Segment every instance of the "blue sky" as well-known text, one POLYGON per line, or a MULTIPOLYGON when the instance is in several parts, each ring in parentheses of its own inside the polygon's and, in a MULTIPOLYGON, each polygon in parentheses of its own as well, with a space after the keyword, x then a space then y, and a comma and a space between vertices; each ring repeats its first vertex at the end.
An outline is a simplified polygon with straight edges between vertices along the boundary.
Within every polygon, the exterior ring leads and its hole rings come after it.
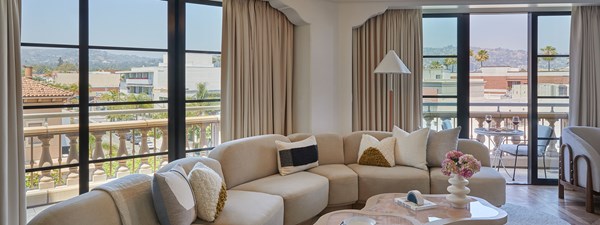
MULTIPOLYGON (((515 50, 527 50, 527 14, 473 14, 470 18, 470 38, 471 46, 485 48, 495 48, 500 47, 515 50)), ((570 17, 566 16, 549 16, 545 17, 541 17, 538 24, 539 28, 539 47, 550 45, 556 47, 559 53, 568 54, 569 46, 570 22, 570 17)), ((435 47, 456 46, 456 30, 457 22, 455 18, 425 18, 423 22, 424 24, 424 47, 435 47)))
MULTIPOLYGON (((90 0, 90 45, 129 47, 167 48, 167 2, 158 0, 90 0)), ((23 26, 22 30, 23 42, 62 44, 78 44, 78 0, 23 0, 23 26)), ((214 50, 219 51, 221 46, 221 33, 222 13, 220 7, 191 4, 187 4, 187 38, 186 45, 189 50, 214 50)))
MULTIPOLYGON (((90 44, 125 47, 167 48, 167 1, 153 0, 90 0, 90 44)), ((23 42, 62 44, 78 44, 78 0, 23 0, 23 42)), ((501 47, 516 50, 527 50, 527 14, 473 14, 471 18, 471 47, 494 48, 501 47)), ((187 36, 186 41, 187 49, 220 51, 222 14, 220 7, 188 4, 187 11, 186 26, 187 36)), ((553 45, 561 53, 568 53, 570 17, 565 16, 540 17, 539 26, 539 46, 553 45)), ((444 47, 449 45, 456 46, 456 18, 425 18, 424 23, 424 47, 444 47)))

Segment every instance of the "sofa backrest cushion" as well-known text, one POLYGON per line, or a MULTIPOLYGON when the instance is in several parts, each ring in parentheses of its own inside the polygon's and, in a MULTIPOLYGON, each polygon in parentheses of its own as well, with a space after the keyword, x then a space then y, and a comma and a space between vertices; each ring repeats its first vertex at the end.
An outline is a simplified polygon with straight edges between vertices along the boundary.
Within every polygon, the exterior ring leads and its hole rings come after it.
MULTIPOLYGON (((344 156, 343 139, 341 135, 335 134, 318 134, 313 136, 315 136, 317 143, 319 161, 319 165, 336 164, 344 164, 344 156)), ((303 140, 314 135, 303 133, 298 133, 287 136, 291 142, 295 142, 303 140)))
POLYGON ((343 138, 344 158, 344 164, 353 164, 357 162, 358 158, 358 154, 363 134, 368 134, 376 138, 381 141, 382 139, 393 136, 391 132, 375 131, 358 131, 352 133, 348 135, 343 138))
POLYGON ((289 142, 288 138, 284 136, 275 134, 256 136, 230 141, 222 144, 216 147, 210 152, 209 157, 218 160, 220 163, 228 190, 241 184, 278 173, 276 140, 289 142))
POLYGON ((103 191, 94 190, 87 193, 56 204, 44 210, 34 217, 27 225, 79 225, 83 223, 87 225, 121 225, 120 215, 112 198, 109 194, 103 191))
POLYGON ((211 158, 205 157, 191 157, 189 158, 185 158, 176 160, 169 163, 163 167, 158 170, 157 173, 166 172, 173 168, 176 165, 181 165, 187 174, 191 173, 190 172, 197 163, 200 162, 210 168, 214 171, 222 177, 220 178, 224 178, 220 163, 216 160, 211 158))

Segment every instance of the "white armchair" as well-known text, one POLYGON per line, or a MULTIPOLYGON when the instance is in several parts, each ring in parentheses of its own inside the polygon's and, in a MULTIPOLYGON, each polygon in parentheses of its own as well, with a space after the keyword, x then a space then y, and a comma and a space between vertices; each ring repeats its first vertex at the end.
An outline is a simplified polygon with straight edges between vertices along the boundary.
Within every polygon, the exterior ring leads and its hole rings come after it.
POLYGON ((559 164, 559 198, 564 198, 564 188, 586 192, 586 212, 594 212, 594 202, 593 204, 594 195, 600 195, 600 128, 590 127, 566 127, 562 133, 562 143, 559 164))

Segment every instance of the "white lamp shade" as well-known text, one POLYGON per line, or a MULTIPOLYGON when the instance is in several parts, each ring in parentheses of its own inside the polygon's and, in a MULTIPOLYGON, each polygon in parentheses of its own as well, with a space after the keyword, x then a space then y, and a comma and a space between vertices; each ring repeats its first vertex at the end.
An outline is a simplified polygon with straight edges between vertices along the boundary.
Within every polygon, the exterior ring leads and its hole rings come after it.
POLYGON ((374 72, 376 74, 410 74, 411 72, 401 60, 398 56, 394 50, 390 50, 376 68, 374 72))

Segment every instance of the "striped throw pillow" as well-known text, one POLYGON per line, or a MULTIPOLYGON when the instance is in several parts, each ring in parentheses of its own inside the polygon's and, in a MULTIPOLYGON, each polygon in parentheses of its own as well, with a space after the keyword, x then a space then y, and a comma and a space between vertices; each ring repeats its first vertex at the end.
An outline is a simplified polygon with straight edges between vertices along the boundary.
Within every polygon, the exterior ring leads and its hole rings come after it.
POLYGON ((312 136, 302 141, 288 143, 286 142, 276 141, 278 152, 278 167, 280 175, 288 175, 297 172, 309 169, 318 166, 318 152, 316 138, 312 136))

